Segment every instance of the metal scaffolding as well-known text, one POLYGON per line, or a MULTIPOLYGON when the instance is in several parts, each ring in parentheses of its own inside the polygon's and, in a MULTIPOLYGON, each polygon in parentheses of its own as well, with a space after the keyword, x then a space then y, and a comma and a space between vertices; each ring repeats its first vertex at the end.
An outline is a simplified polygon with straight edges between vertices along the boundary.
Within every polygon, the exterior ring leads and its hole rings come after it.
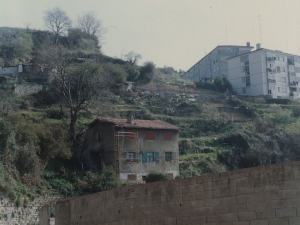
POLYGON ((124 172, 131 171, 128 173, 133 173, 132 168, 129 167, 129 164, 134 164, 133 169, 136 176, 139 171, 139 165, 138 163, 140 158, 139 155, 139 146, 138 133, 137 131, 131 132, 116 131, 114 135, 114 157, 115 163, 114 161, 115 170, 116 174, 120 174, 120 169, 124 172))

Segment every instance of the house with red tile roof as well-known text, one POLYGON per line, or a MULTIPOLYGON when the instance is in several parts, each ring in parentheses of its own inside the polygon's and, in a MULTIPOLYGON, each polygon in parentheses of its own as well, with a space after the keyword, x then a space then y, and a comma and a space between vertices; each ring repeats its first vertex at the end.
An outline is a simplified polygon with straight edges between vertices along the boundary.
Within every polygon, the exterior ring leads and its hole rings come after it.
POLYGON ((179 136, 178 132, 180 128, 176 126, 160 120, 135 120, 132 115, 127 119, 97 118, 91 123, 85 134, 84 146, 85 146, 82 156, 85 165, 94 170, 101 170, 102 165, 112 165, 119 176, 121 180, 143 181, 147 175, 151 172, 161 172, 166 174, 173 180, 179 173, 179 155, 178 140, 179 136))

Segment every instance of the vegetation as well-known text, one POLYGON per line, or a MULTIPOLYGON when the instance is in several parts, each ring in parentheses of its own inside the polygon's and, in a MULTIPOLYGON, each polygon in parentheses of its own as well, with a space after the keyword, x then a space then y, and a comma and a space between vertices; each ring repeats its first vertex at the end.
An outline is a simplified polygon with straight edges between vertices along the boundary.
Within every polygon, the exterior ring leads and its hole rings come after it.
MULTIPOLYGON (((82 170, 78 157, 82 148, 82 132, 96 116, 105 116, 123 118, 130 112, 138 119, 159 119, 181 127, 179 143, 180 157, 180 178, 207 174, 267 164, 300 160, 300 143, 299 139, 300 117, 299 102, 292 100, 284 102, 272 101, 258 97, 241 97, 231 96, 232 86, 225 77, 216 77, 213 83, 197 83, 195 88, 192 82, 182 79, 182 70, 177 71, 171 67, 157 68, 153 62, 147 62, 138 66, 141 55, 132 51, 124 55, 125 60, 103 56, 100 52, 100 41, 104 31, 101 23, 93 13, 84 13, 78 19, 79 26, 70 29, 71 21, 65 13, 58 8, 45 12, 45 20, 50 32, 17 29, 9 35, 6 41, 0 40, 0 53, 5 65, 9 65, 31 60, 39 65, 52 76, 47 89, 32 95, 20 97, 14 96, 12 86, 4 86, 0 91, 0 190, 14 200, 17 206, 22 206, 39 194, 50 193, 68 196, 90 193, 112 189, 122 185, 111 167, 103 165, 102 173, 82 170), (136 83, 132 91, 125 91, 123 84, 128 81, 136 83), (55 28, 52 19, 59 15, 63 20, 55 28), (91 27, 87 25, 91 20, 91 27), (223 92, 227 93, 225 99, 223 92)), ((146 182, 166 180, 167 176, 162 173, 152 172, 146 177, 146 182)))

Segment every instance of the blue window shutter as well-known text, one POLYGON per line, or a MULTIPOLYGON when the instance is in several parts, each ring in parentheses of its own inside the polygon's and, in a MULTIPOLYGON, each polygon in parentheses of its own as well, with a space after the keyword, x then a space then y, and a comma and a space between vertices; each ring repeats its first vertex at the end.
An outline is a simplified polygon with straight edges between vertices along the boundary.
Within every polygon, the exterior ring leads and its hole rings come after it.
POLYGON ((159 159, 160 161, 159 156, 159 152, 155 152, 155 162, 158 163, 159 163, 159 159))
POLYGON ((147 162, 147 154, 142 152, 141 151, 142 157, 142 162, 145 163, 147 162))

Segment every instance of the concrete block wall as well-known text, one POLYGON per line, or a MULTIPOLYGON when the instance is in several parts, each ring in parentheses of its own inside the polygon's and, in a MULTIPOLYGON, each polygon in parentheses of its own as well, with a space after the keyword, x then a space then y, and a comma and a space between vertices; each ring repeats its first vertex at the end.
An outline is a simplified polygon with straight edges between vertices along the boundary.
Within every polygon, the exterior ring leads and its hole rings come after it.
POLYGON ((84 196, 56 203, 56 225, 103 225, 161 225, 192 225, 196 224, 217 225, 300 225, 300 162, 289 163, 263 166, 192 178, 123 187, 117 189, 84 196))

